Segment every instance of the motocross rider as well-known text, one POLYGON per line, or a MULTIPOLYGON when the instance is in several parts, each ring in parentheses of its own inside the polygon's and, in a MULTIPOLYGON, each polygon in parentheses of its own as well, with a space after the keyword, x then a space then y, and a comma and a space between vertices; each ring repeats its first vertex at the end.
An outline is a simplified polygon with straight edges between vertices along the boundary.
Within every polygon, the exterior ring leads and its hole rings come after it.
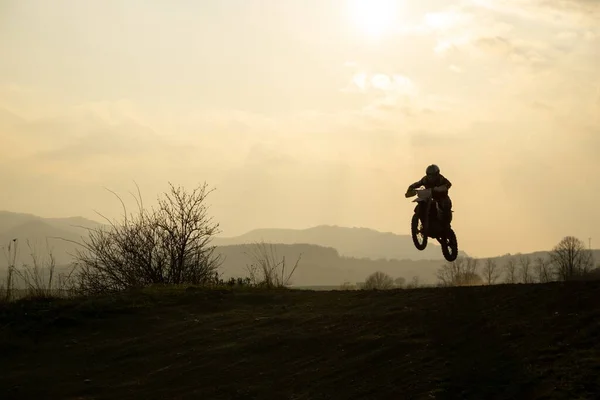
POLYGON ((445 223, 450 224, 452 217, 452 201, 448 195, 448 191, 452 185, 450 181, 440 173, 440 169, 437 165, 433 164, 426 167, 426 176, 409 186, 408 190, 413 190, 419 187, 423 186, 427 189, 432 189, 432 196, 438 203, 442 214, 441 217, 445 223))

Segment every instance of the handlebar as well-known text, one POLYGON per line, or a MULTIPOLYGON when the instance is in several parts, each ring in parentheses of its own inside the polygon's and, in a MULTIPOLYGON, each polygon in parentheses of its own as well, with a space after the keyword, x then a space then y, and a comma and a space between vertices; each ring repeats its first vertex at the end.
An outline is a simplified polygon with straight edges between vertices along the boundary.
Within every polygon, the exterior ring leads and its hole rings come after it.
POLYGON ((419 193, 417 192, 429 191, 433 193, 433 188, 416 188, 414 189, 410 189, 405 193, 405 197, 408 198, 416 196, 419 193))

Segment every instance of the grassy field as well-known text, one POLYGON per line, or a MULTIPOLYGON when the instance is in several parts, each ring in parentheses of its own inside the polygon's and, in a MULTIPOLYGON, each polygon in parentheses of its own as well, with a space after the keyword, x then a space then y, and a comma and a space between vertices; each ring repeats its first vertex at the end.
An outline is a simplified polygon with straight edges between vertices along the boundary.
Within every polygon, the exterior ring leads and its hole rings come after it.
POLYGON ((377 292, 355 291, 292 291, 152 289, 116 296, 76 300, 28 301, 0 305, 0 399, 398 399, 593 399, 600 394, 600 282, 420 289, 377 292))

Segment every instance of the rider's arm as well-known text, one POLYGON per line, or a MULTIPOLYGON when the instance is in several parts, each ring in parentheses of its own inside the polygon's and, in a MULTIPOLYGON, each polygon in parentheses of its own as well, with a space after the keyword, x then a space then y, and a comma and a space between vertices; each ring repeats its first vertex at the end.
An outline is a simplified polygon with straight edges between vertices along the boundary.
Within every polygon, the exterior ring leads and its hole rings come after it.
POLYGON ((418 187, 423 186, 425 181, 425 177, 423 178, 422 178, 418 181, 414 183, 409 186, 409 189, 414 189, 418 187))
POLYGON ((442 176, 442 181, 440 186, 434 187, 434 191, 446 191, 450 189, 452 185, 452 183, 446 178, 442 176))

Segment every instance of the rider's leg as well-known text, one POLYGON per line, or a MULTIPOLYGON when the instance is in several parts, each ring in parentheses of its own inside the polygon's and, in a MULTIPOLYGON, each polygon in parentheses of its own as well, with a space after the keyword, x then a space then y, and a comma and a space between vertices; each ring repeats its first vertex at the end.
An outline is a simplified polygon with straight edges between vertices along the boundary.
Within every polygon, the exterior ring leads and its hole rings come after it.
POLYGON ((440 199, 439 202, 443 215, 443 220, 447 222, 449 224, 452 220, 452 202, 449 196, 445 196, 445 197, 440 199))

